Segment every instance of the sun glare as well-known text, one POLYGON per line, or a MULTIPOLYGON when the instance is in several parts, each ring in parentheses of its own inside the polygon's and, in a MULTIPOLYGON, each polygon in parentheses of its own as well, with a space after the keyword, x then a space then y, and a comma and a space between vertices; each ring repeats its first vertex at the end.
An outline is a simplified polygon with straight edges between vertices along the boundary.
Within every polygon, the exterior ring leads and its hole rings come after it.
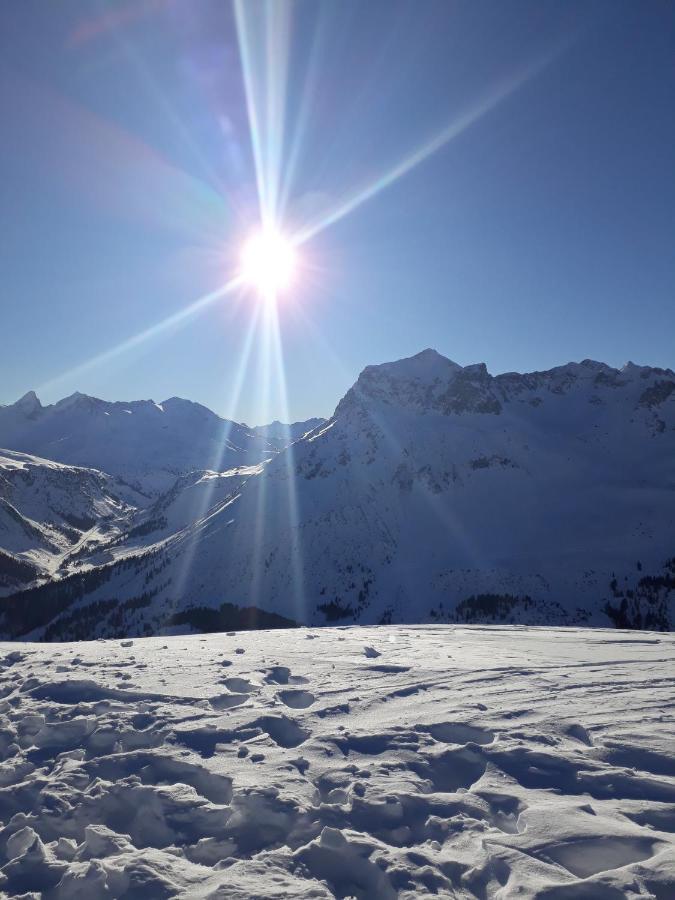
POLYGON ((291 283, 296 269, 296 253, 293 244, 279 232, 272 230, 264 230, 250 237, 243 249, 241 259, 241 273, 244 281, 254 287, 265 297, 274 296, 291 283))

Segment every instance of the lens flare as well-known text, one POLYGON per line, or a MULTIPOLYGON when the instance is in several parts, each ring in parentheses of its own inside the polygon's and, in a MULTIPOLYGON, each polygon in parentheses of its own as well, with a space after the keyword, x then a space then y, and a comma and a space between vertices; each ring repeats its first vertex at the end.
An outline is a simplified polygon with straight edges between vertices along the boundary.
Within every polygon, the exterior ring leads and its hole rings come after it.
POLYGON ((266 229, 250 237, 243 249, 241 259, 241 275, 244 282, 254 287, 264 296, 274 296, 281 290, 290 284, 295 274, 297 261, 294 244, 277 231, 266 229))

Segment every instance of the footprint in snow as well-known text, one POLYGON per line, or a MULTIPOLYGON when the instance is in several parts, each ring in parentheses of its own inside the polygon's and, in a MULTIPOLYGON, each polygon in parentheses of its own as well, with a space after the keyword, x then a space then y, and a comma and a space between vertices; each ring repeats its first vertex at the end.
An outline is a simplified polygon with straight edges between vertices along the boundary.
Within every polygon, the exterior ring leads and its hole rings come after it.
POLYGON ((290 708, 299 709, 309 708, 315 701, 315 697, 311 692, 303 690, 287 690, 279 692, 278 695, 284 704, 290 708))
POLYGON ((293 748, 304 742, 311 735, 310 731, 300 726, 294 721, 285 716, 271 715, 262 717, 250 723, 253 728, 258 727, 268 734, 271 739, 278 745, 285 748, 293 748))
POLYGON ((426 726, 419 726, 418 730, 428 732, 434 740, 444 743, 449 743, 461 745, 472 743, 483 745, 491 743, 494 739, 494 734, 489 729, 458 722, 433 724, 426 726))
POLYGON ((291 670, 285 666, 276 665, 269 669, 265 679, 268 683, 287 684, 289 681, 291 670))
POLYGON ((229 693, 209 698, 209 702, 212 707, 217 710, 223 710, 239 706, 246 702, 249 698, 248 694, 229 693))
POLYGON ((267 670, 265 680, 267 683, 280 684, 304 684, 308 683, 309 679, 303 676, 293 676, 289 667, 277 665, 267 670))
POLYGON ((231 692, 242 694, 249 694, 255 692, 258 686, 244 678, 238 677, 229 677, 222 680, 222 682, 231 692))

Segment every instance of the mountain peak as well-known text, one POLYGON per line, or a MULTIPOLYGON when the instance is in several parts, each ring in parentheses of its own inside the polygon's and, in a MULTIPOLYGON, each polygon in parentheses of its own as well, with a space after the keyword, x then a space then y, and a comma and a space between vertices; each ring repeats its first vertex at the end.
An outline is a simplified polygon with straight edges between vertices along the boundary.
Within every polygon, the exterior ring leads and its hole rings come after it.
POLYGON ((188 415, 192 417, 200 417, 217 421, 223 421, 219 415, 204 405, 195 401, 173 396, 156 405, 161 408, 164 412, 171 413, 177 413, 181 415, 188 415))
POLYGON ((491 387, 493 379, 484 363, 463 367, 434 350, 429 348, 411 357, 388 363, 365 367, 354 386, 336 408, 336 415, 353 406, 373 401, 421 412, 435 411, 445 415, 455 412, 500 413, 500 404, 491 387))
POLYGON ((55 403, 53 409, 61 411, 75 406, 80 407, 84 407, 91 408, 104 402, 81 392, 75 391, 70 395, 60 400, 55 403))
POLYGON ((427 348, 408 358, 408 359, 431 362, 438 361, 442 361, 446 363, 450 362, 453 365, 457 365, 434 349, 432 348, 427 348))
POLYGON ((461 366, 431 348, 427 348, 413 356, 395 361, 366 367, 359 377, 377 377, 381 376, 404 381, 410 380, 432 382, 438 379, 443 380, 462 370, 461 366))
POLYGON ((31 415, 43 409, 41 403, 34 390, 30 390, 14 403, 14 407, 20 410, 27 415, 31 415))

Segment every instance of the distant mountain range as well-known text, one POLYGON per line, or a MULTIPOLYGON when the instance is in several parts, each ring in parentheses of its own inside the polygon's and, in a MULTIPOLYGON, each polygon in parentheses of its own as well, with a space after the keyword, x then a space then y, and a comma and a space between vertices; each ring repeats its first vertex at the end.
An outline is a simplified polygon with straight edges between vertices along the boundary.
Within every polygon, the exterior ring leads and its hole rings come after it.
POLYGON ((150 400, 111 403, 77 392, 55 404, 43 407, 35 393, 30 391, 13 405, 0 407, 0 446, 73 465, 96 468, 122 479, 152 496, 171 487, 178 476, 197 470, 209 469, 219 471, 236 466, 262 462, 321 421, 316 419, 286 426, 278 422, 255 428, 224 419, 200 404, 174 397, 161 403, 150 400))
POLYGON ((675 374, 670 370, 628 364, 620 370, 589 360, 535 373, 491 376, 483 364, 461 367, 430 349, 411 358, 365 369, 328 420, 253 428, 223 420, 203 407, 183 400, 108 403, 78 394, 45 408, 32 392, 0 412, 0 496, 0 636, 57 639, 227 628, 234 623, 295 624, 462 621, 605 625, 667 629, 675 627, 675 374))

